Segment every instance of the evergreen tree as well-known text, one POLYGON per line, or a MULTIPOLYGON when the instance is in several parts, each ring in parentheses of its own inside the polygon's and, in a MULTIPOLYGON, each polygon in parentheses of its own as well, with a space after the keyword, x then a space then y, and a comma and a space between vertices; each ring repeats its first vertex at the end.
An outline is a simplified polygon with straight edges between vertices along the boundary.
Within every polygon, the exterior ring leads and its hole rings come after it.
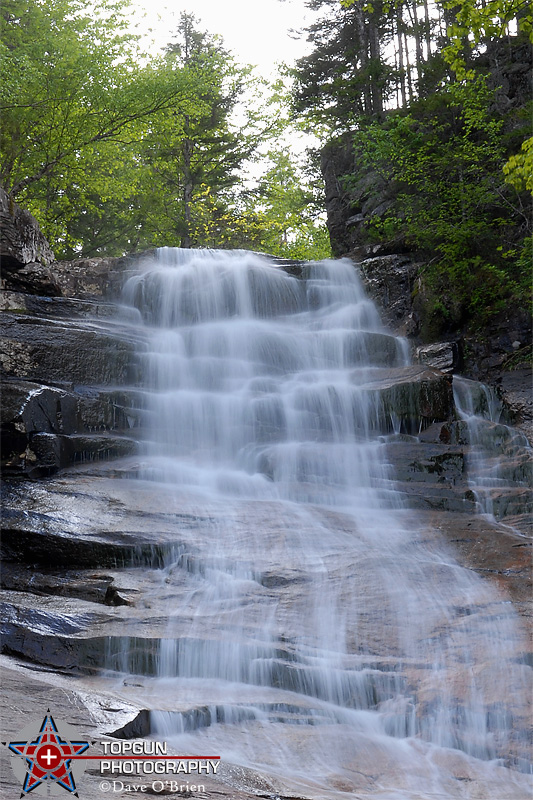
POLYGON ((385 101, 391 89, 391 69, 383 57, 383 51, 392 36, 390 15, 380 0, 373 5, 365 4, 360 0, 349 7, 342 7, 337 0, 309 0, 307 5, 314 10, 325 9, 326 15, 309 27, 307 39, 315 46, 313 52, 297 62, 295 73, 294 106, 296 113, 306 113, 311 119, 327 123, 335 129, 348 129, 354 125, 354 121, 361 117, 381 117, 385 101))
POLYGON ((198 22, 193 15, 182 13, 175 42, 166 47, 166 60, 169 65, 187 75, 198 85, 200 102, 194 114, 174 112, 172 118, 162 118, 153 138, 154 145, 148 147, 145 156, 152 169, 152 173, 166 195, 165 207, 173 217, 182 248, 199 243, 194 234, 194 205, 204 197, 206 187, 212 196, 219 196, 239 182, 238 169, 251 153, 254 144, 240 132, 232 118, 247 75, 247 70, 237 68, 233 59, 216 37, 197 29, 198 22), (174 209, 169 205, 169 195, 175 198, 174 209))

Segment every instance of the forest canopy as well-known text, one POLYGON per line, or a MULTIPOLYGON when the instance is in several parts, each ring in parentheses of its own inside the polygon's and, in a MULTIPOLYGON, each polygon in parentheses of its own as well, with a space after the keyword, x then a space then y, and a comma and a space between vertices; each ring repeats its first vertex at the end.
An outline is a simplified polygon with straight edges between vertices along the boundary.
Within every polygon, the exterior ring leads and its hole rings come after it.
POLYGON ((424 281, 435 315, 434 335, 473 320, 479 324, 510 303, 529 304, 532 254, 531 192, 533 188, 532 89, 532 6, 522 0, 446 0, 436 3, 425 0, 341 0, 308 0, 307 5, 320 14, 307 33, 314 49, 296 65, 293 109, 312 127, 320 126, 329 141, 330 152, 351 145, 353 170, 339 177, 348 217, 365 220, 359 228, 357 256, 376 248, 381 252, 411 252, 424 263, 424 281))
POLYGON ((59 257, 118 255, 155 246, 242 247, 298 258, 321 258, 330 255, 319 167, 320 148, 342 141, 352 147, 354 168, 339 179, 354 215, 361 211, 361 181, 380 201, 365 222, 363 244, 412 251, 427 262, 426 275, 445 317, 478 316, 514 298, 523 304, 528 292, 531 253, 532 109, 530 80, 532 22, 530 5, 522 0, 341 0, 307 0, 316 17, 306 32, 310 52, 271 85, 256 75, 251 67, 238 64, 216 32, 207 32, 193 15, 183 13, 165 48, 155 55, 142 52, 139 37, 130 30, 128 0, 97 0, 89 5, 77 0, 4 0, 1 15, 0 54, 4 79, 1 100, 0 183, 11 198, 34 213, 59 257), (290 142, 295 129, 311 132, 320 142, 304 163, 290 142), (453 299, 442 303, 442 286, 454 286, 453 299))
POLYGON ((89 6, 77 0, 6 0, 2 8, 0 53, 4 78, 1 102, 0 181, 9 196, 33 212, 60 257, 103 254, 114 255, 158 245, 245 247, 290 253, 301 257, 326 256, 330 253, 325 226, 315 202, 308 202, 314 191, 294 159, 286 173, 285 216, 272 206, 273 195, 283 196, 285 183, 272 192, 268 185, 285 152, 274 145, 289 122, 281 107, 282 86, 271 86, 253 75, 251 68, 238 65, 219 37, 202 30, 194 16, 185 13, 166 48, 156 56, 141 53, 139 39, 128 29, 128 0, 99 0, 89 6), (267 149, 262 185, 245 180, 261 144, 267 149))

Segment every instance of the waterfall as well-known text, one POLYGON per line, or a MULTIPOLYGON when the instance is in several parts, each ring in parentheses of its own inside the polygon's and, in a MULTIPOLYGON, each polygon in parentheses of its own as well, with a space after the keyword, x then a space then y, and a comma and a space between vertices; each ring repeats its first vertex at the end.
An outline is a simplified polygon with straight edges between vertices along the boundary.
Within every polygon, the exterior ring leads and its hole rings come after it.
POLYGON ((470 455, 468 461, 469 482, 479 510, 490 519, 500 519, 504 516, 511 516, 524 508, 523 493, 529 493, 529 500, 525 504, 529 513, 533 513, 533 501, 530 493, 532 473, 531 468, 531 449, 525 436, 502 423, 502 404, 494 391, 485 385, 462 378, 454 377, 455 404, 460 417, 466 425, 470 455), (509 457, 504 461, 502 453, 509 457))
POLYGON ((467 782, 476 780, 496 799, 520 797, 520 774, 504 767, 524 759, 524 666, 519 663, 521 635, 509 603, 472 571, 459 566, 440 536, 419 521, 395 486, 393 469, 385 457, 388 438, 401 432, 401 424, 377 387, 381 378, 398 376, 409 364, 406 342, 387 333, 349 260, 306 264, 296 278, 268 258, 248 252, 162 250, 126 283, 123 302, 138 309, 145 346, 138 354, 143 370, 146 418, 138 485, 159 488, 163 501, 198 523, 185 529, 176 514, 180 553, 160 570, 159 603, 167 612, 163 630, 147 657, 140 638, 125 641, 113 668, 145 675, 144 691, 152 706, 152 733, 188 751, 217 752, 225 760, 274 777, 279 793, 300 791, 302 797, 456 798, 469 797, 467 782))

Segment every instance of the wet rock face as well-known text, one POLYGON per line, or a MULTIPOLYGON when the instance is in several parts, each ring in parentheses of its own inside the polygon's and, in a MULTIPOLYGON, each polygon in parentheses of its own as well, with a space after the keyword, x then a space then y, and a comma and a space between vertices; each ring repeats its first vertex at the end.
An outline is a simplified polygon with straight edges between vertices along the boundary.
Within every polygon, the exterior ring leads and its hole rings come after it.
MULTIPOLYGON (((333 721, 321 703, 325 686, 311 659, 300 660, 291 636, 271 649, 259 636, 264 621, 261 613, 243 637, 236 630, 234 642, 246 663, 269 665, 264 675, 266 694, 242 696, 256 690, 254 680, 244 686, 237 701, 230 699, 226 685, 207 703, 205 683, 196 696, 166 689, 154 697, 153 676, 159 674, 161 650, 173 641, 184 656, 183 669, 187 677, 188 652, 207 651, 217 642, 219 619, 204 607, 196 611, 205 614, 204 640, 192 640, 188 615, 175 615, 169 631, 168 606, 211 580, 213 567, 226 568, 209 554, 215 507, 202 519, 183 516, 181 500, 168 489, 165 502, 148 484, 138 488, 134 481, 105 479, 104 474, 86 470, 39 484, 15 487, 3 504, 13 512, 13 528, 3 542, 10 569, 2 575, 5 590, 2 620, 4 653, 59 671, 74 672, 80 684, 102 668, 131 673, 119 686, 121 700, 106 706, 121 709, 129 692, 141 704, 149 695, 156 712, 132 708, 128 721, 107 722, 103 730, 116 738, 161 737, 160 718, 168 731, 216 731, 219 724, 253 724, 258 715, 283 736, 282 729, 319 735, 333 721), (161 561, 150 560, 149 540, 160 537, 161 561), (182 558, 170 549, 179 529, 182 558), (124 602, 109 602, 108 588, 124 602), (80 532, 72 511, 86 522, 80 532), (60 553, 62 572, 53 565, 60 553), (258 651, 254 646, 255 634, 262 643, 258 651), (306 687, 305 697, 292 693, 306 687)), ((385 712, 388 732, 401 738, 409 734, 404 721, 417 708, 420 715, 439 699, 428 686, 429 663, 423 659, 398 659, 393 631, 394 608, 384 603, 366 609, 358 624, 349 625, 348 658, 357 659, 362 636, 372 641, 372 652, 360 667, 346 671, 342 708, 385 712), (391 698, 400 691, 409 701, 407 708, 395 705, 391 698)), ((498 585, 504 599, 510 593, 517 608, 526 612, 530 589, 529 551, 526 540, 504 527, 493 527, 464 509, 462 513, 427 510, 416 517, 429 541, 448 542, 469 569, 498 585)), ((257 571, 244 591, 277 598, 281 607, 294 603, 306 592, 306 567, 292 562, 293 580, 286 580, 287 565, 270 557, 279 533, 275 506, 253 505, 236 513, 235 522, 261 530, 260 542, 247 538, 248 546, 258 547, 257 571)), ((431 444, 424 454, 420 445, 408 455, 420 466, 419 489, 424 492, 424 479, 433 472, 451 482, 463 480, 461 447, 431 444)), ((475 606, 459 591, 450 624, 459 640, 470 616, 509 612, 510 603, 482 598, 475 606)), ((364 587, 369 541, 361 539, 361 559, 350 564, 364 587)), ((453 581, 454 568, 444 559, 433 567, 433 581, 453 581)), ((413 569, 413 580, 420 581, 429 566, 412 562, 409 547, 400 569, 413 569)), ((334 554, 337 580, 346 579, 345 546, 334 554)), ((343 530, 348 522, 337 511, 322 511, 343 530)), ((489 697, 488 725, 492 708, 497 710, 499 686, 489 697)), ((463 688, 459 680, 453 686, 460 710, 463 688)), ((374 557, 387 558, 380 544, 374 557)), ((517 716, 516 729, 521 731, 525 722, 517 716)), ((220 523, 229 510, 219 507, 220 523)), ((519 656, 514 652, 504 654, 511 661, 519 656)), ((437 437, 437 426, 426 438, 437 437)), ((434 636, 444 635, 439 625, 434 636)), ((468 639, 469 646, 476 646, 476 639, 468 639)), ((386 597, 382 587, 375 592, 386 597)))
POLYGON ((22 210, 0 187, 0 254, 3 270, 13 273, 29 265, 37 265, 46 266, 55 261, 54 253, 43 235, 35 218, 28 211, 22 210))
POLYGON ((393 420, 397 420, 402 433, 417 433, 422 429, 437 421, 451 420, 454 412, 453 394, 451 377, 431 368, 420 366, 410 366, 389 369, 385 375, 366 382, 362 387, 363 391, 376 395, 378 399, 376 428, 386 433, 391 432, 393 420))
POLYGON ((533 395, 531 391, 531 367, 525 367, 501 374, 498 380, 499 392, 507 412, 509 421, 525 434, 533 447, 533 395))
POLYGON ((4 376, 52 384, 111 385, 135 384, 137 380, 135 372, 135 350, 133 342, 125 336, 116 335, 87 326, 76 326, 71 323, 32 317, 20 314, 12 315, 5 313, 0 324, 5 347, 0 362, 4 376))
MULTIPOLYGON (((413 309, 412 293, 420 265, 412 260, 409 256, 396 254, 379 256, 363 259, 359 264, 366 290, 380 309, 382 318, 387 325, 398 334, 412 338, 418 336, 420 325, 418 316, 413 309)), ((433 363, 429 366, 438 366, 433 363)))
POLYGON ((2 468, 5 475, 25 474, 32 477, 43 477, 73 463, 118 457, 135 453, 138 443, 131 436, 133 429, 139 426, 142 414, 141 399, 132 392, 117 390, 108 391, 82 388, 72 391, 30 382, 13 380, 4 382, 1 429, 2 451, 2 468))
POLYGON ((33 477, 43 477, 75 462, 128 455, 135 451, 136 445, 130 435, 131 428, 138 426, 141 410, 134 410, 138 403, 134 391, 108 390, 102 387, 137 383, 138 370, 133 345, 125 336, 113 336, 92 326, 27 315, 3 313, 1 325, 3 332, 3 351, 0 357, 4 386, 2 412, 2 465, 10 473, 22 472, 33 477))
POLYGON ((458 343, 453 342, 442 342, 430 345, 421 346, 416 349, 415 356, 418 362, 434 368, 446 373, 450 373, 456 371, 459 363, 459 352, 458 343))
MULTIPOLYGON (((214 729, 219 722, 253 723, 258 711, 281 730, 320 732, 321 723, 332 724, 315 702, 326 699, 320 673, 307 658, 299 661, 294 643, 308 622, 306 593, 317 576, 303 567, 300 547, 297 559, 272 558, 281 539, 291 542, 291 518, 280 520, 279 504, 255 503, 207 508, 168 488, 128 478, 138 475, 138 458, 110 459, 133 454, 145 419, 141 387, 130 387, 139 377, 133 352, 138 348, 102 297, 112 293, 115 277, 107 278, 101 260, 66 274, 62 292, 79 292, 84 298, 46 298, 17 292, 5 297, 6 340, 3 433, 7 456, 2 551, 7 567, 3 574, 3 653, 55 671, 74 672, 81 682, 104 669, 134 673, 121 687, 119 699, 105 706, 123 709, 128 691, 146 700, 145 684, 160 672, 162 651, 176 643, 186 665, 191 653, 209 653, 219 640, 221 619, 232 610, 224 607, 219 615, 199 604, 169 619, 169 611, 205 585, 211 593, 214 573, 223 573, 231 583, 235 561, 246 567, 246 579, 239 582, 244 608, 250 610, 250 626, 228 643, 240 651, 246 669, 263 669, 259 687, 280 695, 272 703, 250 694, 249 709, 241 696, 233 707, 224 698, 185 700, 179 712, 173 706, 175 695, 153 705, 181 730, 214 729), (302 607, 297 633, 255 648, 264 624, 263 598, 274 599, 278 608, 302 607), (231 565, 213 551, 213 532, 223 528, 229 514, 240 537, 231 565), (306 687, 307 696, 300 706, 285 704, 283 692, 306 687), (205 627, 194 640, 190 631, 192 617, 205 614, 205 627)), ((373 422, 408 508, 424 509, 424 534, 430 542, 448 541, 469 569, 496 583, 504 598, 511 596, 517 608, 525 614, 530 586, 527 541, 509 529, 474 516, 475 500, 468 484, 469 428, 456 418, 450 375, 425 364, 402 368, 392 337, 377 332, 365 338, 365 345, 379 353, 383 369, 362 379, 354 351, 353 383, 377 410, 373 422)), ((439 700, 426 683, 430 659, 407 663, 398 656, 395 628, 396 609, 381 602, 387 587, 372 584, 366 591, 376 592, 375 610, 353 618, 348 627, 347 657, 358 667, 346 670, 342 707, 385 711, 390 731, 395 736, 408 736, 407 720, 416 705, 424 712, 439 700), (409 696, 408 708, 388 707, 399 688, 409 696), (361 636, 370 655, 360 667, 361 636)), ((330 565, 336 581, 353 580, 341 598, 350 609, 353 593, 366 584, 370 543, 362 536, 357 558, 347 562, 347 545, 360 534, 349 525, 335 510, 322 509, 324 524, 342 538, 330 565)), ((115 737, 157 735, 152 714, 139 704, 128 717, 101 728, 115 737)), ((509 474, 525 476, 528 466, 514 441, 494 427, 486 432, 509 457, 509 474)), ((523 496, 501 496, 502 516, 514 526, 524 512, 523 496)), ((429 568, 412 560, 408 544, 401 570, 412 570, 416 586, 429 568)), ((460 638, 466 611, 459 591, 454 631, 460 638)), ((444 559, 435 566, 435 579, 446 583, 454 577, 444 559)), ((380 540, 372 558, 380 564, 387 555, 380 540)), ((479 602, 475 614, 495 613, 479 602)), ((461 686, 457 686, 458 707, 462 706, 461 686)), ((355 607, 367 609, 367 596, 355 607)), ((316 536, 324 541, 322 521, 316 536)), ((298 274, 297 264, 283 265, 298 274)), ((390 309, 399 309, 391 295, 390 309)), ((347 791, 359 790, 356 781, 347 791)))

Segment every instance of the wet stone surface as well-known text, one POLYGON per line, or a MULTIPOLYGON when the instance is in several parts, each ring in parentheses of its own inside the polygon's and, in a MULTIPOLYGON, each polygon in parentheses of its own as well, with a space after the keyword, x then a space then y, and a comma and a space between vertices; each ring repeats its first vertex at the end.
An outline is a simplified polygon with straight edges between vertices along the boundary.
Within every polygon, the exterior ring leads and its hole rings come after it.
MULTIPOLYGON (((529 451, 513 431, 494 422, 473 428, 457 415, 450 376, 428 365, 405 366, 405 344, 383 330, 344 262, 340 279, 329 283, 300 264, 277 264, 289 275, 309 280, 311 312, 306 324, 302 283, 261 267, 251 271, 255 292, 236 339, 201 291, 206 284, 228 288, 228 321, 243 298, 228 282, 229 272, 215 268, 195 289, 198 305, 180 303, 170 313, 184 313, 188 333, 181 339, 147 336, 136 310, 115 317, 107 300, 122 273, 132 266, 98 259, 60 266, 62 294, 78 294, 78 299, 31 297, 15 290, 4 297, 6 399, 3 427, 8 474, 3 488, 5 570, 1 576, 7 731, 14 716, 31 712, 29 694, 92 736, 164 738, 183 750, 198 749, 225 755, 220 777, 196 796, 238 799, 261 796, 338 800, 339 797, 427 799, 437 773, 439 792, 449 800, 524 800, 528 678, 532 657, 524 630, 530 620, 529 451), (485 472, 490 475, 497 458, 499 484, 489 491, 500 522, 480 515, 471 467, 479 443, 486 447, 485 472), (217 459, 233 437, 247 454, 246 468, 217 459), (166 472, 173 446, 191 433, 190 450, 166 472), (145 377, 149 358, 158 364, 156 392, 148 396, 145 377), (273 306, 285 316, 281 327, 270 319, 273 306), (344 310, 334 304, 348 292, 353 302, 344 310), (187 326, 208 316, 197 336, 187 326), (184 383, 188 388, 177 406, 174 394, 184 383)), ((95 770, 87 771, 84 797, 101 797, 95 770)), ((151 281, 137 281, 137 300, 151 281)))

